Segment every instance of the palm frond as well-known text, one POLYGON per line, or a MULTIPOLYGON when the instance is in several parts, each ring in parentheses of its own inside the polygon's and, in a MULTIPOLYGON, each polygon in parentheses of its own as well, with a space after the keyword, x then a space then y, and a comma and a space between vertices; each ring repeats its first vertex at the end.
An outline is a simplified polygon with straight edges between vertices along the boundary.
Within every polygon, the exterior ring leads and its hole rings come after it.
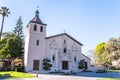
POLYGON ((7 16, 7 18, 9 13, 10 15, 9 8, 5 7, 1 7, 0 12, 1 15, 2 13, 2 16, 7 16))

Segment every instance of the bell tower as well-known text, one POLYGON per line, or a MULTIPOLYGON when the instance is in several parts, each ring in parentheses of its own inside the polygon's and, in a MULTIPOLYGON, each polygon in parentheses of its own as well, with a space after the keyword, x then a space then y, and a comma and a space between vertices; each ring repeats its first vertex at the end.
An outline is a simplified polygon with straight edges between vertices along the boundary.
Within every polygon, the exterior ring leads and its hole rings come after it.
POLYGON ((39 12, 40 11, 36 10, 35 15, 35 17, 31 20, 27 26, 27 35, 30 35, 31 33, 34 34, 39 34, 45 37, 46 37, 46 23, 45 25, 39 17, 39 12))
POLYGON ((45 57, 46 53, 46 38, 45 40, 46 36, 46 27, 47 25, 43 23, 39 17, 39 11, 37 10, 36 9, 35 16, 32 20, 31 19, 27 26, 26 29, 27 27, 27 33, 25 39, 25 46, 24 61, 25 69, 28 73, 28 71, 41 70, 42 68, 42 61, 45 57))

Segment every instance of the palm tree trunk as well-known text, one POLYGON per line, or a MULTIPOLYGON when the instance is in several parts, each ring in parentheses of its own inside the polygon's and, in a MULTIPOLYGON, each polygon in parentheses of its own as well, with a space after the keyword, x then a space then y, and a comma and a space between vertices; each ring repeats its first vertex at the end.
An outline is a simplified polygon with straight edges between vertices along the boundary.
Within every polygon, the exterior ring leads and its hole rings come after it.
POLYGON ((1 28, 0 35, 0 41, 1 39, 2 33, 4 21, 4 17, 6 16, 3 16, 1 28))

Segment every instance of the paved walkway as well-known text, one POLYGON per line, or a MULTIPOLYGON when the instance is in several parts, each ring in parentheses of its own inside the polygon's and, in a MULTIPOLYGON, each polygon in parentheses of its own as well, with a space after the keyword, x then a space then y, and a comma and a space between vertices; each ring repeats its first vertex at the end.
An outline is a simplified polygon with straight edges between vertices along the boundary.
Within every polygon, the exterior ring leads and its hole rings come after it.
POLYGON ((111 72, 101 73, 89 72, 79 72, 79 74, 78 72, 76 76, 88 77, 92 77, 103 78, 120 78, 120 72, 111 72))

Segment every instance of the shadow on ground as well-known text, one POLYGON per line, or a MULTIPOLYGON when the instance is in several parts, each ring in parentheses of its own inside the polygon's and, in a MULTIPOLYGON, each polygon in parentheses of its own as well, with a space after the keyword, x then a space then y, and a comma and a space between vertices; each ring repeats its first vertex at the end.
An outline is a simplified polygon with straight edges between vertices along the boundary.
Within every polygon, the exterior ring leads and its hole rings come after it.
POLYGON ((92 77, 105 78, 120 78, 120 72, 110 72, 102 73, 90 72, 80 72, 75 75, 77 76, 88 77, 92 77))

